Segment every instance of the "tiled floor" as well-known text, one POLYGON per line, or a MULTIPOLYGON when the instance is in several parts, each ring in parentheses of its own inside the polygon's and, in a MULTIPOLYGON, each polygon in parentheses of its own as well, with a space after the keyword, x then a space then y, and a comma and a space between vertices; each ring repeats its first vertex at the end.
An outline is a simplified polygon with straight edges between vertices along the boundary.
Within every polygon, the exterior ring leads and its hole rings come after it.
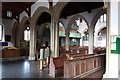
POLYGON ((24 60, 18 60, 16 61, 2 61, 2 65, 0 63, 0 68, 2 66, 2 78, 49 78, 49 77, 48 73, 44 71, 40 71, 39 67, 38 66, 38 61, 34 61, 24 60))

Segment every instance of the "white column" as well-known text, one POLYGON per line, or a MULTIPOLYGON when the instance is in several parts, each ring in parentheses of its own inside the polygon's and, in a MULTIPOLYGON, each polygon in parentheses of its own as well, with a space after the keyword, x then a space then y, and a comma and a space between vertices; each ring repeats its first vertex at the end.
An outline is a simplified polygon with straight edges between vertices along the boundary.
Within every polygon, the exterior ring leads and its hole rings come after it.
POLYGON ((119 69, 120 69, 118 65, 119 65, 119 59, 118 58, 120 57, 118 56, 120 55, 111 53, 111 48, 110 44, 111 44, 110 40, 110 36, 113 35, 118 35, 119 32, 117 31, 119 28, 118 21, 117 21, 119 16, 118 15, 118 9, 119 7, 117 2, 115 3, 114 2, 106 4, 107 8, 107 37, 106 42, 107 40, 106 44, 107 42, 106 53, 106 71, 103 77, 104 78, 117 78, 115 79, 119 78, 120 72, 119 74, 119 69), (114 20, 115 19, 117 20, 114 20))
POLYGON ((51 34, 50 42, 51 56, 54 57, 59 57, 59 29, 58 20, 55 14, 53 13, 55 13, 53 9, 53 6, 50 6, 51 14, 51 32, 50 30, 51 34))
POLYGON ((83 36, 81 36, 80 42, 80 46, 83 46, 83 36))
POLYGON ((69 37, 70 33, 65 33, 65 34, 66 46, 65 44, 66 48, 66 51, 69 51, 69 45, 70 41, 69 37))
POLYGON ((36 47, 36 30, 35 26, 30 26, 30 47, 29 60, 35 60, 36 47))
POLYGON ((55 57, 59 57, 59 23, 57 22, 55 22, 55 57))
MULTIPOLYGON (((119 24, 120 20, 120 7, 119 9, 120 5, 120 1, 118 4, 118 36, 120 39, 120 22, 119 24)), ((119 69, 118 74, 118 79, 120 80, 120 55, 118 55, 118 71, 119 69)))
POLYGON ((107 24, 106 22, 107 31, 106 44, 106 70, 104 76, 103 74, 103 78, 109 78, 109 61, 110 47, 110 3, 108 7, 108 3, 105 3, 104 5, 106 9, 107 7, 107 22, 106 20, 107 24))
POLYGON ((89 29, 88 33, 89 31, 89 39, 88 43, 89 47, 89 54, 93 54, 94 44, 94 31, 93 26, 90 26, 89 29))
POLYGON ((55 44, 54 46, 55 42, 55 32, 54 19, 52 14, 51 16, 51 32, 50 30, 51 35, 50 40, 51 38, 50 43, 51 55, 53 58, 55 55, 55 44))

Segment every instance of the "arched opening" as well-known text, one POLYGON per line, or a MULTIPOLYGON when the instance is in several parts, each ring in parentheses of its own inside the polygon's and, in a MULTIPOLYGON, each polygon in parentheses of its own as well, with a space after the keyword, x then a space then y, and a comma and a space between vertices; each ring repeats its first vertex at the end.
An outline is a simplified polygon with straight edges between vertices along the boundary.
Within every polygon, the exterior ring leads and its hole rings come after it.
MULTIPOLYGON (((62 18, 68 20, 69 20, 68 17, 72 17, 74 18, 71 18, 71 20, 66 27, 68 27, 66 29, 66 33, 69 33, 67 34, 71 33, 71 27, 73 27, 73 25, 75 29, 77 27, 72 24, 74 23, 74 22, 78 20, 80 21, 81 19, 81 22, 83 19, 86 23, 88 28, 88 22, 87 21, 89 20, 86 20, 86 16, 85 15, 81 16, 81 13, 84 12, 88 12, 88 14, 92 12, 92 10, 96 9, 97 8, 102 7, 104 4, 100 2, 100 3, 95 2, 97 3, 91 2, 92 3, 86 2, 70 2, 68 3, 67 3, 61 12, 60 18, 62 18), (74 17, 72 16, 76 15, 76 17, 74 17), (89 5, 90 6, 85 6, 85 5, 89 5), (77 18, 80 18, 80 20, 79 19, 77 18)), ((72 41, 68 40, 69 41, 71 41, 68 43, 73 43, 68 45, 70 46, 71 44, 71 46, 75 45, 77 46, 81 45, 77 43, 81 42, 80 41, 76 39, 72 39, 74 40, 70 40, 72 41)), ((88 36, 86 33, 86 38, 88 36)))
POLYGON ((20 31, 24 32, 21 34, 23 38, 22 37, 21 44, 21 48, 24 49, 29 49, 30 45, 29 47, 30 43, 30 22, 27 20, 24 25, 23 29, 20 31))
POLYGON ((49 46, 50 48, 50 27, 51 19, 51 15, 48 13, 47 12, 43 12, 39 17, 37 23, 37 29, 36 33, 37 31, 36 36, 37 39, 35 40, 37 40, 36 45, 37 48, 44 47, 45 47, 49 46))
MULTIPOLYGON (((94 52, 95 54, 99 54, 103 53, 104 54, 105 52, 104 62, 103 60, 104 65, 104 69, 105 67, 106 68, 106 51, 107 49, 105 48, 109 47, 107 45, 107 30, 108 32, 107 28, 108 30, 107 25, 107 15, 106 10, 100 10, 102 11, 98 12, 93 20, 94 21, 92 25, 94 25, 94 52)), ((104 74, 106 69, 104 71, 104 73, 102 74, 104 74)))
POLYGON ((59 46, 61 47, 65 47, 65 31, 64 26, 62 22, 59 22, 59 46))
POLYGON ((98 48, 105 48, 106 50, 106 37, 107 33, 106 22, 106 15, 108 14, 102 14, 97 21, 95 26, 94 33, 94 47, 96 48, 100 47, 98 48))
MULTIPOLYGON (((61 12, 60 19, 64 21, 65 27, 65 33, 66 45, 65 43, 66 53, 65 51, 67 58, 68 56, 71 61, 65 61, 66 63, 65 65, 69 66, 74 67, 74 69, 64 66, 66 70, 63 72, 67 72, 66 73, 64 73, 68 75, 64 75, 64 77, 70 77, 70 78, 77 75, 74 75, 78 72, 75 71, 75 65, 71 65, 74 64, 75 64, 79 63, 79 61, 77 60, 85 58, 87 59, 87 61, 81 60, 80 63, 83 63, 84 64, 80 64, 80 67, 83 69, 79 71, 81 72, 80 74, 84 73, 90 70, 95 69, 100 66, 104 66, 105 65, 101 65, 104 63, 105 59, 103 56, 101 58, 98 53, 96 54, 95 55, 93 51, 94 49, 94 27, 93 22, 98 22, 93 19, 96 18, 96 13, 98 16, 98 12, 103 8, 104 4, 103 2, 90 2, 92 3, 86 2, 69 2, 63 9, 61 12), (73 40, 70 41, 70 33, 72 32, 77 33, 81 32, 83 35, 84 40, 88 40, 89 41, 87 49, 86 47, 78 47, 79 46, 81 45, 76 43, 80 42, 74 39, 77 37, 77 35, 76 34, 73 38, 73 40), (80 25, 80 21, 81 23, 83 19, 85 23, 86 21, 86 28, 85 26, 84 24, 84 29, 80 29, 79 31, 80 25), (82 17, 78 17, 78 16, 74 18, 71 18, 76 15, 82 15, 82 17), (91 60, 90 57, 88 60, 88 56, 89 57, 92 56, 95 58, 91 60), (71 72, 69 71, 74 71, 74 73, 69 74, 71 72), (70 44, 72 47, 69 48, 70 44), (89 48, 89 52, 88 54, 88 50, 89 48), (73 47, 76 46, 77 46, 77 47, 73 47), (98 56, 100 57, 95 57, 98 56), (91 62, 88 62, 89 61, 91 62)), ((102 71, 100 76, 101 78, 103 74, 103 72, 102 71)), ((60 53, 61 57, 62 56, 65 55, 60 53)), ((95 75, 94 78, 96 77, 95 75)), ((105 57, 105 54, 104 55, 105 57)))
POLYGON ((47 25, 46 27, 43 31, 42 40, 42 45, 43 47, 47 47, 50 46, 50 30, 47 25))
POLYGON ((78 18, 76 18, 73 22, 70 29, 70 37, 69 35, 70 39, 70 46, 80 46, 81 33, 80 29, 82 26, 81 27, 82 21, 84 19, 78 18), (71 36, 72 35, 74 36, 71 36))
POLYGON ((24 41, 24 35, 25 37, 24 32, 26 28, 26 26, 30 26, 30 22, 28 17, 24 16, 21 21, 20 24, 20 31, 21 29, 20 36, 20 40, 23 41, 24 41))

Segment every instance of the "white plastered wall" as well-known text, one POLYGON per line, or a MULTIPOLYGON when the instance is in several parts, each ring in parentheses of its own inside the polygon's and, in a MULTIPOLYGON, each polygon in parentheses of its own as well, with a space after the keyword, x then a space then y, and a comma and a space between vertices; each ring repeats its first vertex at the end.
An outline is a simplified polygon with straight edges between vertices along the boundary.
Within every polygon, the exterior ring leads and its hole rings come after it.
MULTIPOLYGON (((118 26, 118 34, 120 38, 120 8, 117 10, 119 10, 118 14, 119 12, 118 17, 119 18, 118 21, 119 21, 118 26)), ((118 73, 119 80, 120 80, 120 54, 118 57, 118 64, 119 62, 118 66, 119 74, 118 73)), ((120 0, 119 2, 119 8, 120 6, 120 0)))
POLYGON ((24 10, 20 15, 19 23, 20 21, 21 23, 21 19, 22 20, 24 16, 28 17, 28 15, 24 10))
MULTIPOLYGON (((110 35, 118 35, 118 3, 116 2, 112 2, 111 5, 111 24, 110 27, 111 25, 110 31, 111 29, 110 33, 111 31, 110 35)), ((109 57, 109 78, 118 78, 118 55, 116 54, 110 54, 109 57), (114 64, 114 68, 113 66, 114 64)))
POLYGON ((15 21, 14 20, 6 19, 2 19, 2 23, 4 27, 5 35, 11 35, 12 37, 12 31, 13 25, 15 21))
MULTIPOLYGON (((108 53, 107 58, 108 56, 107 62, 108 62, 107 67, 106 71, 107 69, 105 76, 104 74, 104 78, 118 78, 119 69, 118 68, 118 54, 114 54, 108 53)), ((113 35, 118 35, 118 2, 114 2, 114 0, 110 0, 112 1, 110 4, 110 36, 113 35)))

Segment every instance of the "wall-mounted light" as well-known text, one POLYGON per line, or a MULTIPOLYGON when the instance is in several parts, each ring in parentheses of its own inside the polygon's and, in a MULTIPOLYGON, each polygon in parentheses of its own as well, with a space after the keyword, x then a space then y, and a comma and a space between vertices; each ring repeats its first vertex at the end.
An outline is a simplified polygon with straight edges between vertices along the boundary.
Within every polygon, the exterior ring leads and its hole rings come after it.
POLYGON ((45 27, 48 28, 48 25, 45 27))
POLYGON ((11 11, 7 11, 7 17, 12 17, 12 12, 11 11))

